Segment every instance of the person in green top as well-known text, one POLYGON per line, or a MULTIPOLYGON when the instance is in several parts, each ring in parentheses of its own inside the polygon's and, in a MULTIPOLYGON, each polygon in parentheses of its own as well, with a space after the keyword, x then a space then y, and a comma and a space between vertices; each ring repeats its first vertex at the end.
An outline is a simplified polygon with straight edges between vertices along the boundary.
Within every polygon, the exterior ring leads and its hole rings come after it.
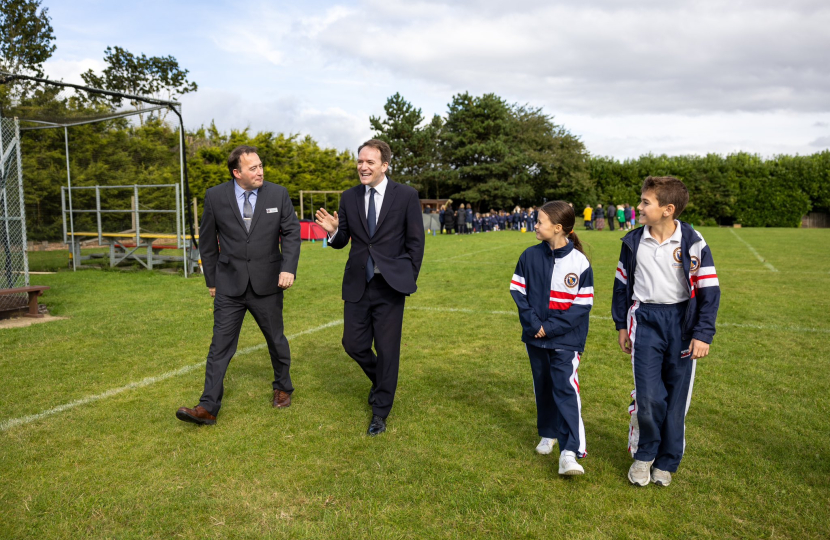
POLYGON ((625 220, 624 213, 624 209, 623 205, 617 205, 616 217, 619 224, 620 230, 624 230, 624 224, 625 220))

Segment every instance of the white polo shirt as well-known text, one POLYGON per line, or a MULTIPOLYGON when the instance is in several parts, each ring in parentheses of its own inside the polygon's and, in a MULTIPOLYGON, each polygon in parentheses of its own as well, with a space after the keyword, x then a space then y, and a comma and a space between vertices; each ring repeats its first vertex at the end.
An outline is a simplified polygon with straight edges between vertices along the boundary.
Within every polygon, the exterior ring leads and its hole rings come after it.
POLYGON ((690 299, 689 287, 682 264, 681 239, 681 229, 679 221, 675 220, 676 229, 674 233, 661 244, 650 233, 650 227, 646 225, 637 252, 634 277, 633 300, 646 303, 663 304, 673 304, 683 302, 690 299))

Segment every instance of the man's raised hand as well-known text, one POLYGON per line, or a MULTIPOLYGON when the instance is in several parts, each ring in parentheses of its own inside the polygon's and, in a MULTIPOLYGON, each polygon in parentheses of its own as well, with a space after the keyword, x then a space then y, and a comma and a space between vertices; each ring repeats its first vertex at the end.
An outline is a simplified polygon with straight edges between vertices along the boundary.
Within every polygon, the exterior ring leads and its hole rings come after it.
POLYGON ((315 222, 324 229, 327 233, 332 234, 336 231, 339 225, 339 220, 337 212, 332 215, 327 212, 324 208, 320 208, 316 213, 315 218, 316 216, 315 222))

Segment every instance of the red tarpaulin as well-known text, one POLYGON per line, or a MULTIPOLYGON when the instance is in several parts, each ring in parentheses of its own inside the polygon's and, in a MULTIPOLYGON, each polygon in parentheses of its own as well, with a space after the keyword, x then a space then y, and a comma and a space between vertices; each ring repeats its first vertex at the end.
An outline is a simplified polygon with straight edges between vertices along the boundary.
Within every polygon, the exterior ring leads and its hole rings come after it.
POLYGON ((301 230, 301 240, 321 240, 327 236, 325 230, 311 220, 300 220, 301 230))

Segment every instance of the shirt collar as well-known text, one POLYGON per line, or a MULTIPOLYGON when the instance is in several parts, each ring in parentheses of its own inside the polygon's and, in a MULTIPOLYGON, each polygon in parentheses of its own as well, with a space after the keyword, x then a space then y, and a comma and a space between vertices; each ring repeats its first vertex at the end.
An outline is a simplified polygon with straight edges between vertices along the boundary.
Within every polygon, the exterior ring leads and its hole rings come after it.
MULTIPOLYGON (((382 198, 385 194, 385 191, 388 186, 388 179, 385 175, 384 178, 375 188, 375 189, 382 198)), ((365 188, 367 194, 371 188, 368 184, 365 188)))
MULTIPOLYGON (((681 242, 682 235, 680 223, 678 220, 674 220, 676 228, 673 234, 668 238, 667 242, 677 243, 681 242)), ((650 226, 646 225, 645 224, 643 234, 643 239, 650 239, 657 243, 657 241, 650 233, 650 226)))
MULTIPOLYGON (((240 187, 235 178, 234 181, 234 189, 236 198, 243 198, 244 196, 245 190, 240 187)), ((258 188, 252 191, 252 193, 256 196, 258 193, 258 188)))

